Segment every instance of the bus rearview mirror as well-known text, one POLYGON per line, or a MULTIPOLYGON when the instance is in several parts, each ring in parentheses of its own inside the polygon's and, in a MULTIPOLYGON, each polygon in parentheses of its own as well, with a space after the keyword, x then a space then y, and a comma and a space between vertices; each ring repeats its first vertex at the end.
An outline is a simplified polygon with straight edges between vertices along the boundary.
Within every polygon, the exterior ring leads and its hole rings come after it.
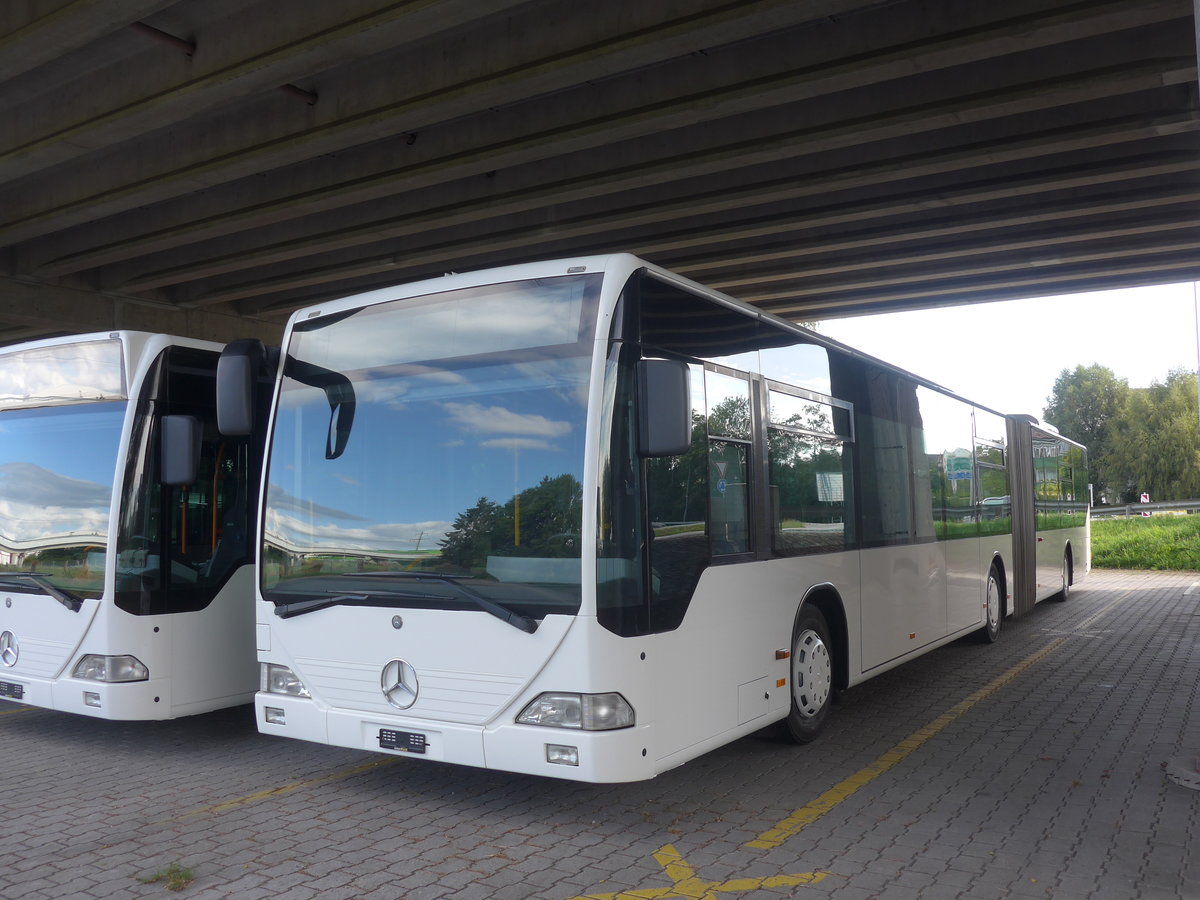
POLYGON ((217 425, 221 434, 228 437, 244 437, 253 433, 255 425, 255 402, 258 372, 263 362, 266 351, 263 344, 258 340, 249 339, 230 342, 222 352, 217 364, 216 385, 217 425))
POLYGON ((638 363, 639 405, 639 454, 643 457, 658 457, 679 455, 687 452, 691 444, 691 407, 689 393, 689 373, 687 363, 677 360, 646 359, 638 363))

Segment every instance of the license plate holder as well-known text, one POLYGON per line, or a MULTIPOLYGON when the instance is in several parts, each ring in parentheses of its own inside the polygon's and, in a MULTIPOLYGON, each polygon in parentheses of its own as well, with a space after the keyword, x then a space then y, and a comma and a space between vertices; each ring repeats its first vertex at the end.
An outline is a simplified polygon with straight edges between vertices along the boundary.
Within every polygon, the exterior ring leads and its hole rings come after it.
POLYGON ((16 700, 22 700, 24 695, 24 684, 0 681, 0 698, 16 700))
POLYGON ((392 750, 402 752, 421 754, 426 754, 427 740, 425 734, 380 728, 378 737, 380 749, 392 750))

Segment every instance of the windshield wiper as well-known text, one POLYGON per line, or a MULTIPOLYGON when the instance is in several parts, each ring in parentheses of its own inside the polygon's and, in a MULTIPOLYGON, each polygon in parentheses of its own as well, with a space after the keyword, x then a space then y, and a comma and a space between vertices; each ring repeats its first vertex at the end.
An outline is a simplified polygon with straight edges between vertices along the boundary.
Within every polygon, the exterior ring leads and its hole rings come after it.
POLYGON ((275 614, 282 618, 288 618, 324 609, 350 601, 359 602, 370 599, 370 594, 335 594, 331 596, 325 596, 276 606, 275 614))
POLYGON ((416 581, 432 581, 450 586, 460 595, 487 612, 518 629, 531 634, 537 630, 538 622, 512 610, 480 594, 460 582, 471 576, 457 575, 445 575, 420 572, 374 572, 372 573, 346 573, 345 577, 364 578, 398 578, 416 581))
POLYGON ((29 586, 23 581, 11 581, 15 578, 27 579, 38 587, 41 592, 53 598, 73 612, 78 612, 82 607, 82 599, 70 592, 55 586, 44 576, 38 573, 26 572, 6 572, 0 574, 0 587, 23 588, 29 586))

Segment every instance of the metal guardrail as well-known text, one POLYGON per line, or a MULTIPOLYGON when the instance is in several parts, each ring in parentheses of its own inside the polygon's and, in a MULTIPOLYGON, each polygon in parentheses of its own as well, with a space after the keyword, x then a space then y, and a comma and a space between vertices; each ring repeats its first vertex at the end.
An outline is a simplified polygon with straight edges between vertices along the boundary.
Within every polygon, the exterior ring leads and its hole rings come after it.
POLYGON ((1191 500, 1138 503, 1093 507, 1091 512, 1092 518, 1115 517, 1138 517, 1148 512, 1152 514, 1165 512, 1175 514, 1183 513, 1192 514, 1200 512, 1200 498, 1191 500))

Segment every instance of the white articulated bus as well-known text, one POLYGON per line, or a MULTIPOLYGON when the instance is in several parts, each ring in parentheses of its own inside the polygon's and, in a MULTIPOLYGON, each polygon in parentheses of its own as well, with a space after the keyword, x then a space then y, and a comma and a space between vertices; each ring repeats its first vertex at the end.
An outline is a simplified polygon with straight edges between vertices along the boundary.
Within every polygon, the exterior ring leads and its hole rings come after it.
POLYGON ((227 439, 216 433, 215 378, 221 345, 159 335, 125 331, 37 341, 0 349, 0 699, 114 720, 166 719, 250 702, 259 679, 253 640, 254 525, 261 466, 261 439, 227 439))
MULTIPOLYGON (((625 254, 517 266, 379 290, 300 311, 290 320, 271 416, 262 511, 257 637, 262 682, 255 703, 263 733, 453 763, 595 782, 643 780, 774 722, 795 741, 809 741, 822 729, 833 694, 966 634, 995 641, 1017 582, 1014 517, 1070 562, 1055 573, 1077 579, 1087 568, 1086 468, 1080 454, 1045 479, 1058 519, 1036 533, 1032 463, 1026 493, 1018 494, 1006 417, 894 368, 625 254)), ((240 395, 233 375, 217 389, 222 401, 240 395)))

